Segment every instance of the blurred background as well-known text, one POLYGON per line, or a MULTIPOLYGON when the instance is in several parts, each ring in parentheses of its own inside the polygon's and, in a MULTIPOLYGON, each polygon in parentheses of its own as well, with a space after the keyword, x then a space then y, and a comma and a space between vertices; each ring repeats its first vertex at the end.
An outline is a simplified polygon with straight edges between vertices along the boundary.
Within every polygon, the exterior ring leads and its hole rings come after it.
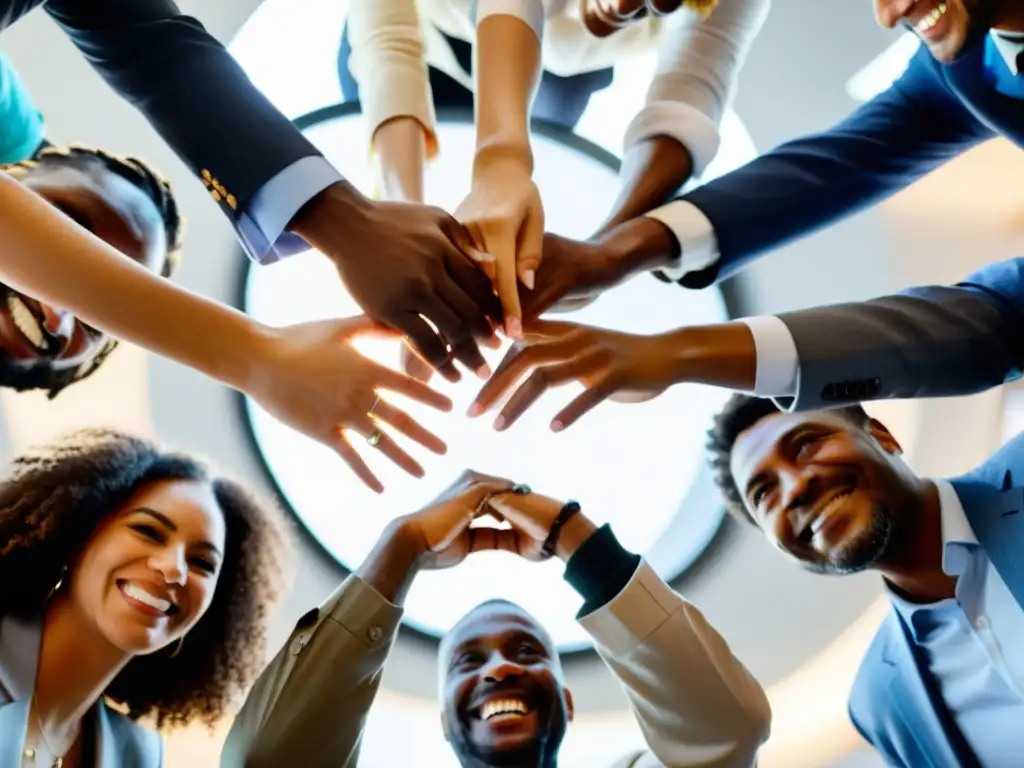
MULTIPOLYGON (((724 518, 701 461, 704 429, 724 393, 684 386, 645 406, 609 407, 562 436, 546 431, 555 400, 500 439, 483 423, 423 417, 450 442, 449 456, 426 463, 428 479, 411 481, 377 462, 389 491, 378 499, 360 488, 335 457, 284 428, 232 392, 178 366, 124 345, 97 374, 49 403, 43 395, 0 392, 0 459, 77 426, 108 425, 147 434, 202 455, 279 499, 294 515, 301 553, 290 594, 277 613, 271 639, 276 650, 300 615, 323 600, 366 553, 388 518, 419 508, 467 466, 525 480, 542 492, 578 498, 594 518, 611 522, 626 545, 645 553, 662 575, 703 611, 769 691, 774 713, 773 735, 761 754, 761 768, 881 766, 851 727, 844 706, 858 662, 887 607, 873 576, 826 580, 806 575, 765 546, 761 538, 724 518)), ((1024 157, 999 139, 979 148, 872 211, 766 258, 720 289, 694 293, 643 276, 587 309, 578 319, 639 332, 868 297, 920 283, 957 281, 979 265, 1024 254, 1024 157)), ((417 583, 371 717, 360 765, 369 768, 443 768, 454 764, 441 735, 435 690, 436 639, 464 609, 499 594, 520 601, 550 627, 563 651, 578 714, 561 755, 566 768, 589 768, 643 743, 623 696, 572 619, 579 602, 550 568, 521 566, 499 554, 417 583)), ((277 324, 357 311, 315 252, 271 267, 249 269, 229 226, 205 191, 139 115, 113 95, 46 15, 38 12, 6 32, 0 45, 22 73, 57 143, 76 141, 146 158, 172 181, 188 221, 181 283, 277 324)), ((720 155, 709 175, 724 172, 779 142, 828 125, 889 84, 902 70, 916 43, 877 28, 867 0, 778 0, 748 59, 720 155)), ((344 0, 180 0, 183 11, 198 16, 232 51, 257 85, 286 114, 296 119, 339 102, 335 57, 348 3, 344 0)), ((553 230, 584 237, 603 216, 615 192, 614 162, 626 123, 644 96, 620 80, 654 68, 651 60, 623 61, 619 81, 593 99, 576 137, 554 134, 538 139, 538 181, 553 230)), ((879 405, 869 409, 891 427, 916 469, 929 475, 966 472, 1024 425, 1024 401, 1016 388, 965 399, 879 405)), ((308 135, 353 182, 369 192, 365 134, 357 112, 338 110, 309 119, 308 135)), ((441 154, 427 181, 429 201, 450 207, 466 190, 470 128, 459 114, 443 117, 441 154)), ((168 766, 215 766, 225 726, 212 733, 201 728, 173 733, 167 739, 168 766)), ((459 409, 474 393, 468 383, 448 390, 459 409)), ((395 348, 366 348, 369 355, 396 360, 395 348)))

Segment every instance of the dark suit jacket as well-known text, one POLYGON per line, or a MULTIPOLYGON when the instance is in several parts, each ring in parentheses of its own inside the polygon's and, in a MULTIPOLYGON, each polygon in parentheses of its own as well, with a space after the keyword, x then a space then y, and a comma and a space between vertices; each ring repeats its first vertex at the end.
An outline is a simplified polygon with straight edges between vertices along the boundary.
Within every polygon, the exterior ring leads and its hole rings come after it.
POLYGON ((830 130, 786 143, 735 171, 687 193, 683 198, 697 206, 713 224, 720 254, 719 262, 707 269, 689 273, 678 282, 687 287, 702 288, 731 275, 759 255, 859 211, 904 188, 947 161, 987 139, 1001 134, 1024 148, 1024 100, 1005 95, 997 89, 985 61, 991 41, 987 37, 971 46, 954 64, 940 64, 923 45, 904 73, 889 90, 879 95, 830 130))
POLYGON ((183 15, 171 0, 15 0, 0 0, 0 29, 5 28, 39 5, 60 25, 89 62, 120 95, 137 107, 195 174, 218 180, 225 193, 214 196, 232 221, 246 209, 253 195, 279 172, 301 158, 320 154, 255 87, 229 53, 193 18, 183 15))
POLYGON ((960 396, 982 391, 1019 378, 1024 367, 1024 258, 1018 258, 981 268, 956 286, 923 286, 878 299, 802 310, 779 315, 794 339, 799 363, 796 398, 778 398, 779 406, 794 410, 811 410, 845 405, 872 399, 960 396))
MULTIPOLYGON (((857 728, 880 752, 888 764, 918 768, 980 768, 978 760, 959 731, 905 626, 894 609, 882 625, 864 658, 851 694, 850 715, 857 728)), ((974 472, 951 481, 979 543, 1021 607, 1024 611, 1024 497, 1024 436, 1017 436, 974 472)))

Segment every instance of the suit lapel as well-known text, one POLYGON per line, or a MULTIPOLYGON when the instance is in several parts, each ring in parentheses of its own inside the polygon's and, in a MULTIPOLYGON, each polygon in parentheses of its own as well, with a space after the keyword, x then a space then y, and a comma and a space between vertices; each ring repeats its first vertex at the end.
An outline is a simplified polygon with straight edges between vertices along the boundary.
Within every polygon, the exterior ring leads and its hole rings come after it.
POLYGON ((1024 505, 1024 489, 1013 487, 1011 474, 1008 470, 1003 477, 1001 488, 974 481, 954 481, 953 485, 962 503, 969 522, 981 546, 1020 607, 1024 610, 1024 505))

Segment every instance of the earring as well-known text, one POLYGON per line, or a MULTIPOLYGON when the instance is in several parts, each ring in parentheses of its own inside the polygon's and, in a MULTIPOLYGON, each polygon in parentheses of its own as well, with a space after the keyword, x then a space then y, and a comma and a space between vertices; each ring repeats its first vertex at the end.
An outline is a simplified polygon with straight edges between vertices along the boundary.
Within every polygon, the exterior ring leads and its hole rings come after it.
POLYGON ((61 570, 57 581, 48 594, 45 601, 48 603, 62 586, 67 573, 67 567, 63 566, 61 570))
POLYGON ((184 639, 184 634, 179 640, 173 652, 169 656, 169 658, 173 659, 177 657, 180 653, 183 645, 184 639))

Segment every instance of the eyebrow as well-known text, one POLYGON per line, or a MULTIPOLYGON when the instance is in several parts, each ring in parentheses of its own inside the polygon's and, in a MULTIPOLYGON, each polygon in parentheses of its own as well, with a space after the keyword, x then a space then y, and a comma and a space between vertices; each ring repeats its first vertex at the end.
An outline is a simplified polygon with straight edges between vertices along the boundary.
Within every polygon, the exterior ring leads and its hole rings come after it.
MULTIPOLYGON (((179 527, 168 517, 164 514, 156 510, 146 507, 139 507, 131 510, 130 514, 142 514, 153 518, 159 522, 166 528, 173 532, 177 532, 179 527)), ((220 550, 211 542, 204 540, 197 544, 198 548, 214 552, 218 555, 221 555, 220 550)))

